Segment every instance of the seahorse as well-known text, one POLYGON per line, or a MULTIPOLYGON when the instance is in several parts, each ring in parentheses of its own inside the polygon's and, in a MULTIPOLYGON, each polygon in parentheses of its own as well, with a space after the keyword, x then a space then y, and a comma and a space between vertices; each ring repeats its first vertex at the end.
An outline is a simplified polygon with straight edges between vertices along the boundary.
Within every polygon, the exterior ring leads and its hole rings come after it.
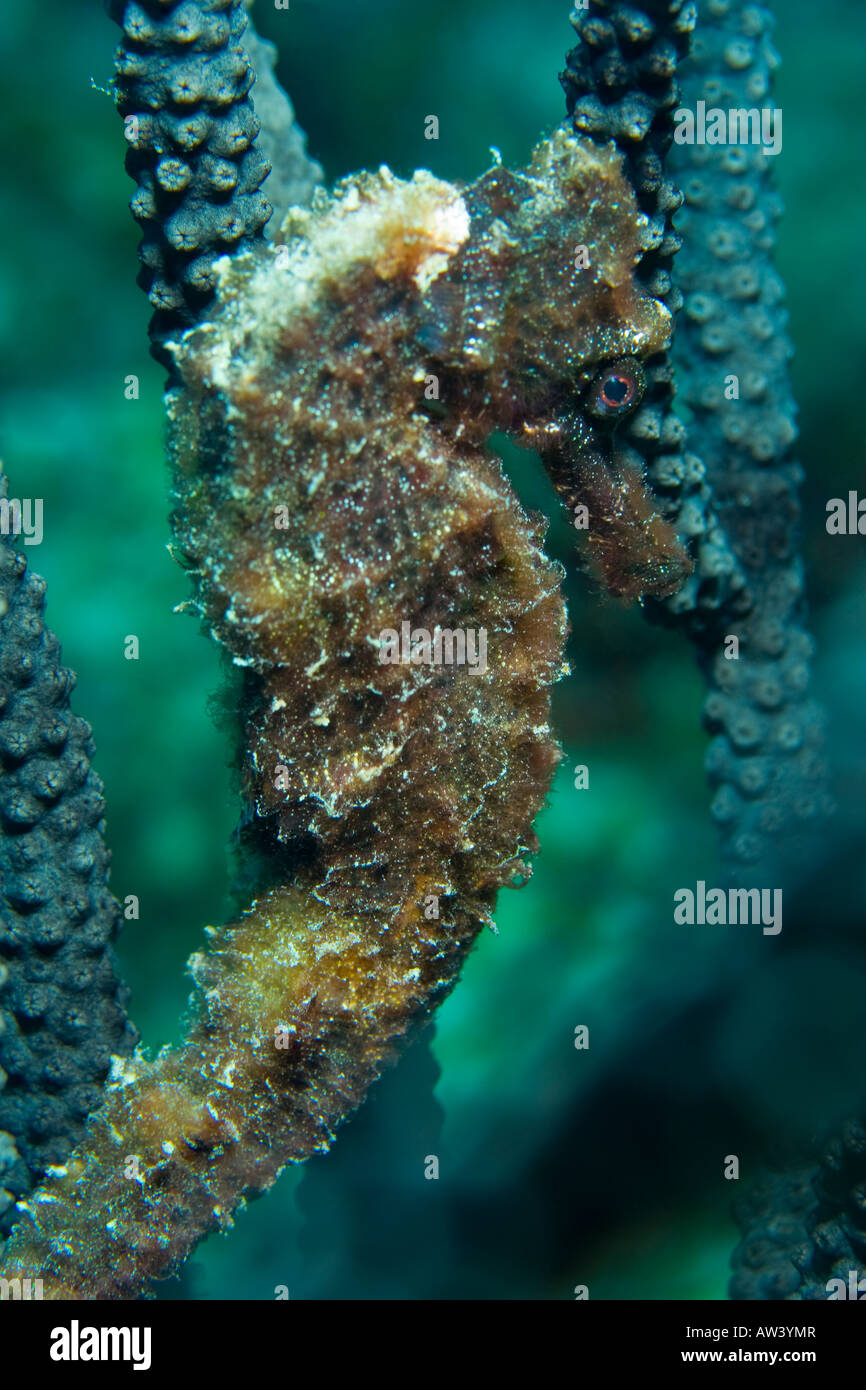
POLYGON ((495 167, 465 191, 422 171, 406 182, 386 171, 351 178, 289 215, 276 241, 214 261, 215 302, 205 321, 163 341, 174 371, 168 398, 177 557, 192 573, 193 604, 239 674, 240 775, 250 812, 243 839, 259 873, 255 899, 239 921, 209 932, 209 947, 190 962, 197 992, 187 1041, 150 1063, 140 1054, 117 1065, 85 1142, 26 1206, 10 1245, 7 1273, 39 1270, 47 1297, 130 1298, 178 1265, 206 1231, 226 1225, 246 1193, 267 1188, 285 1165, 326 1146, 415 1020, 425 1019, 453 984, 470 945, 492 918, 498 888, 527 874, 533 824, 560 754, 549 728, 549 689, 562 670, 566 623, 558 569, 541 551, 545 522, 524 512, 486 441, 498 429, 539 450, 565 495, 588 500, 599 570, 614 593, 670 592, 689 564, 676 533, 657 514, 639 473, 620 455, 616 425, 640 404, 644 360, 666 347, 671 315, 633 276, 646 230, 614 146, 602 150, 562 128, 539 146, 523 174, 495 167), (429 659, 430 640, 457 654, 467 631, 486 634, 485 665, 429 659), (409 644, 398 662, 384 660, 383 635, 409 625, 409 644))

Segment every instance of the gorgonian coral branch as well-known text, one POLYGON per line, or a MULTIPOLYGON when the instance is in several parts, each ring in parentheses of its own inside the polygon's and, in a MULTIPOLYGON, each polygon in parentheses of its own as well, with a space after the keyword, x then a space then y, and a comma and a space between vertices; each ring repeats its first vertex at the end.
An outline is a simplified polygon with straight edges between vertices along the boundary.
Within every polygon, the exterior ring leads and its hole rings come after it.
POLYGON ((242 41, 248 18, 242 0, 107 0, 107 8, 125 35, 116 59, 117 107, 125 119, 128 171, 139 185, 130 206, 143 232, 139 281, 154 310, 150 331, 155 356, 169 366, 165 337, 195 322, 213 296, 213 261, 222 253, 238 251, 259 237, 273 209, 260 188, 271 167, 255 143, 260 127, 250 93, 256 75, 242 41))
POLYGON ((862 1118, 849 1120, 823 1144, 817 1155, 781 1172, 766 1172, 751 1186, 736 1205, 736 1214, 743 1236, 732 1257, 731 1297, 740 1300, 816 1301, 863 1298, 862 1281, 866 1267, 866 1123, 862 1118))
MULTIPOLYGON (((681 394, 690 412, 721 522, 744 580, 742 609, 724 630, 739 637, 739 660, 732 661, 710 643, 703 642, 703 663, 711 689, 705 708, 707 725, 715 735, 707 766, 716 792, 712 808, 734 859, 742 864, 759 861, 826 818, 830 810, 823 753, 823 715, 809 693, 813 643, 804 626, 804 582, 798 546, 800 467, 791 455, 796 433, 784 288, 774 266, 775 226, 782 209, 774 184, 774 155, 765 144, 682 143, 674 144, 670 163, 684 189, 685 205, 679 221, 685 240, 676 267, 686 302, 673 348, 681 394)), ((724 6, 701 4, 700 29, 682 75, 682 108, 696 113, 699 100, 712 110, 758 115, 763 132, 770 114, 781 142, 783 113, 773 113, 772 77, 779 60, 771 44, 772 16, 764 6, 733 0, 724 6)))
MULTIPOLYGON (((580 42, 569 54, 561 79, 575 130, 605 147, 612 141, 623 156, 625 175, 647 220, 636 271, 639 281, 676 315, 683 303, 673 270, 682 239, 673 220, 684 199, 668 168, 678 102, 680 69, 688 53, 696 20, 695 6, 685 0, 646 0, 640 7, 617 0, 591 0, 588 8, 576 10, 571 19, 580 42)), ((622 429, 621 449, 628 449, 632 468, 644 473, 663 517, 689 545, 691 572, 664 599, 663 609, 650 601, 648 613, 682 623, 695 632, 718 631, 719 611, 738 610, 743 581, 733 552, 719 522, 702 460, 686 448, 684 423, 673 407, 676 388, 674 361, 668 342, 645 363, 647 382, 643 401, 622 429)))
MULTIPOLYGON (((680 529, 693 536, 694 574, 665 605, 695 640, 710 688, 705 721, 716 736, 707 755, 714 806, 732 867, 741 875, 748 864, 767 864, 780 849, 789 857, 798 831, 830 813, 822 753, 822 713, 809 698, 811 641, 803 626, 803 577, 797 546, 799 469, 791 455, 795 432, 783 287, 773 265, 774 225, 782 210, 773 180, 773 156, 758 143, 673 141, 676 110, 697 116, 698 103, 764 132, 768 113, 780 140, 783 117, 772 112, 772 78, 778 59, 771 43, 772 15, 746 0, 647 0, 639 7, 612 0, 595 0, 574 21, 581 40, 563 76, 575 125, 602 140, 612 138, 625 150, 639 197, 669 253, 677 252, 671 309, 684 304, 662 380, 676 378, 689 434, 702 455, 651 456, 671 423, 673 394, 664 403, 664 422, 645 433, 649 480, 659 497, 672 497, 680 529), (699 485, 690 524, 677 493, 686 477, 699 485), (671 216, 683 199, 671 193, 670 176, 683 187, 684 203, 671 241, 671 216), (722 649, 726 635, 739 639, 739 659, 731 661, 722 649), (688 48, 681 38, 697 16, 697 29, 688 48)), ((732 1293, 735 1298, 827 1298, 827 1278, 842 1277, 863 1259, 862 1185, 864 1144, 862 1124, 852 1123, 829 1147, 821 1165, 766 1175, 738 1206, 744 1238, 735 1255, 732 1293)), ((659 273, 650 255, 649 275, 659 273)))
POLYGON ((628 440, 647 461, 647 479, 665 515, 691 542, 694 572, 664 603, 664 612, 694 639, 711 689, 705 719, 716 737, 708 755, 708 769, 716 792, 712 806, 732 865, 739 869, 767 858, 774 841, 828 814, 820 713, 808 696, 811 642, 802 625, 802 574, 796 547, 799 469, 789 458, 794 429, 781 284, 772 265, 773 225, 780 207, 772 186, 772 161, 759 146, 674 143, 675 115, 699 102, 745 113, 769 99, 775 56, 769 44, 770 13, 742 0, 694 5, 678 0, 645 0, 641 7, 610 0, 595 0, 573 20, 581 40, 563 76, 575 127, 602 141, 613 138, 624 151, 636 192, 655 232, 638 273, 675 310, 686 297, 671 351, 649 363, 651 389, 628 429, 628 440), (702 458, 684 452, 684 423, 673 414, 673 382, 679 381, 686 423, 702 458), (683 184, 686 205, 673 226, 673 217, 682 200, 670 178, 683 184), (731 635, 740 642, 737 660, 723 649, 731 635))

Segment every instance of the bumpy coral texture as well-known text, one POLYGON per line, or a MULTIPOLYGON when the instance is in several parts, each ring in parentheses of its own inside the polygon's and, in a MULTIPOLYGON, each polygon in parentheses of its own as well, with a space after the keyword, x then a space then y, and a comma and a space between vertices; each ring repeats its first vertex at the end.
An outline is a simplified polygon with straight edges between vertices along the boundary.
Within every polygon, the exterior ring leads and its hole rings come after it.
POLYGON ((101 836, 104 807, 101 783, 88 763, 93 750, 89 726, 69 710, 74 675, 61 664, 59 643, 43 622, 45 582, 28 570, 24 553, 0 538, 0 977, 0 1235, 8 1231, 14 1216, 14 1202, 40 1180, 47 1165, 61 1161, 83 1134, 85 1118, 99 1103, 111 1053, 124 1054, 132 1044, 111 946, 120 911, 107 886, 109 857, 101 836))
POLYGON ((823 1145, 818 1161, 763 1175, 737 1203, 736 1214, 743 1236, 732 1258, 734 1272, 730 1288, 731 1298, 744 1300, 826 1301, 833 1290, 828 1281, 841 1280, 850 1299, 852 1274, 857 1285, 866 1273, 866 1122, 852 1119, 823 1145))
POLYGON ((139 281, 155 311, 151 326, 154 355, 170 367, 171 363, 163 345, 167 335, 196 321, 213 296, 213 260, 223 252, 239 250, 258 237, 272 210, 260 187, 271 167, 255 143, 260 127, 250 93, 256 77, 242 39, 248 18, 241 0, 139 0, 108 0, 108 9, 125 34, 116 58, 118 110, 127 119, 127 169, 139 185, 130 207, 143 232, 139 281))
MULTIPOLYGON (((825 779, 822 714, 809 692, 813 641, 804 627, 803 572, 798 547, 800 465, 794 460, 795 412, 788 365, 791 354, 783 285, 772 261, 781 202, 774 188, 774 159, 754 145, 674 145, 670 163, 684 189, 685 205, 678 221, 685 241, 676 266, 686 303, 677 328, 675 355, 681 395, 692 416, 721 522, 744 579, 742 612, 730 618, 725 631, 739 636, 740 660, 732 661, 707 647, 705 665, 711 689, 705 708, 706 722, 715 736, 707 760, 715 791, 712 811, 740 865, 773 857, 775 844, 796 846, 831 810, 825 779), (726 398, 726 384, 736 377, 740 398, 726 398)), ((779 60, 771 41, 773 19, 767 9, 741 0, 705 0, 691 56, 682 73, 684 105, 693 109, 698 99, 726 111, 773 108, 772 79, 779 60)))
MULTIPOLYGON (((675 315, 683 304, 674 273, 675 259, 683 241, 673 218, 684 200, 668 169, 674 114, 680 99, 678 73, 689 51, 696 18, 694 5, 685 0, 647 0, 640 6, 616 0, 592 0, 588 9, 575 10, 571 20, 580 41, 568 56, 561 78, 575 131, 605 147, 612 141, 623 155, 625 175, 641 210, 648 220, 636 276, 675 315)), ((684 423, 674 408, 675 376, 672 352, 663 349, 646 361, 647 386, 643 402, 622 430, 622 447, 631 450, 635 467, 644 467, 659 509, 681 537, 688 541, 693 571, 665 598, 662 613, 701 632, 716 621, 719 610, 736 606, 744 584, 736 559, 719 523, 703 460, 686 448, 684 423)), ((660 609, 650 604, 648 611, 657 615, 660 609)))
POLYGON ((796 543, 800 471, 789 454, 795 436, 781 283, 773 267, 774 225, 781 208, 773 187, 773 160, 754 147, 672 145, 676 109, 694 109, 699 98, 728 111, 772 104, 771 79, 777 59, 770 41, 771 18, 766 9, 743 0, 647 0, 635 6, 616 0, 593 0, 572 18, 581 40, 562 75, 575 127, 599 141, 615 139, 655 234, 637 274, 675 310, 685 299, 670 353, 649 363, 647 400, 625 429, 626 439, 646 461, 647 480, 663 513, 689 542, 695 568, 684 583, 650 610, 682 625, 696 643, 710 688, 705 718, 715 737, 708 758, 715 818, 722 831, 728 862, 741 878, 781 856, 791 858, 800 833, 828 814, 820 712, 808 696, 811 640, 803 628, 803 581, 796 543), (739 638, 739 660, 725 656, 725 637, 739 638), (725 399, 729 376, 739 378, 740 399, 725 399), (673 409, 673 380, 677 380, 682 404, 678 418, 673 409), (700 459, 686 450, 686 431, 700 447, 700 459))

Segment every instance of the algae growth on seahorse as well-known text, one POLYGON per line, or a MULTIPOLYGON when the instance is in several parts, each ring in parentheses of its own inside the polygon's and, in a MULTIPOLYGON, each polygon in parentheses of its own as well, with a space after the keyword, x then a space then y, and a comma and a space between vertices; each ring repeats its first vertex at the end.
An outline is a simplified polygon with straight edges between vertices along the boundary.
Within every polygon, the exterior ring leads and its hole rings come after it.
POLYGON ((129 1297, 178 1265, 207 1230, 226 1225, 245 1194, 268 1187, 285 1164, 328 1146, 338 1123, 358 1105, 401 1034, 442 1000, 478 932, 491 921, 498 889, 522 875, 559 752, 549 726, 550 687, 562 671, 566 622, 558 568, 540 550, 545 521, 526 514, 485 441, 497 428, 537 447, 566 499, 586 495, 597 510, 600 566, 614 590, 666 589, 685 562, 676 538, 654 512, 639 475, 620 462, 613 423, 640 399, 641 361, 667 344, 671 317, 632 277, 643 225, 613 149, 598 151, 561 130, 539 148, 525 175, 495 169, 465 191, 422 172, 405 182, 385 171, 350 179, 287 218, 279 243, 216 262, 217 300, 207 319, 170 345, 176 370, 168 399, 177 557, 192 571, 195 606, 243 676, 239 764, 249 813, 243 839, 262 876, 259 895, 239 922, 210 932, 209 949, 193 958, 195 1016, 185 1043, 150 1063, 138 1055, 118 1069, 84 1146, 29 1205, 10 1249, 11 1267, 40 1268, 50 1296, 129 1297), (408 620, 429 631, 470 627, 486 632, 486 669, 380 662, 380 634, 408 620), (141 1180, 129 1183, 119 1158, 136 1154, 141 1180), (104 1229, 81 1222, 95 1208, 110 1213, 104 1229))
MULTIPOLYGON (((496 168, 465 192, 422 172, 406 183, 386 172, 349 179, 307 211, 290 213, 278 245, 217 263, 219 311, 179 342, 169 407, 177 499, 173 522, 180 552, 194 574, 197 603, 211 631, 250 675, 243 777, 259 840, 270 835, 330 905, 364 905, 390 919, 405 911, 405 890, 419 873, 445 897, 464 892, 476 864, 484 881, 521 852, 511 840, 514 772, 502 733, 501 679, 521 680, 540 656, 551 675, 558 669, 562 621, 554 596, 530 598, 529 560, 509 560, 514 525, 529 526, 485 441, 498 428, 537 445, 565 497, 590 501, 592 538, 612 589, 666 592, 688 565, 676 537, 654 511, 636 470, 620 464, 612 424, 640 401, 640 360, 667 344, 670 314, 632 279, 641 225, 613 150, 597 152, 563 130, 540 147, 524 176, 496 168), (378 637, 410 620, 422 631, 470 627, 485 630, 491 679, 380 664, 378 637), (496 594, 506 581, 524 615, 496 612, 496 594), (574 261, 577 237, 587 256, 574 261)), ((532 572, 554 586, 556 570, 534 554, 532 572)), ((536 778, 527 762, 519 782, 530 787, 536 778)))

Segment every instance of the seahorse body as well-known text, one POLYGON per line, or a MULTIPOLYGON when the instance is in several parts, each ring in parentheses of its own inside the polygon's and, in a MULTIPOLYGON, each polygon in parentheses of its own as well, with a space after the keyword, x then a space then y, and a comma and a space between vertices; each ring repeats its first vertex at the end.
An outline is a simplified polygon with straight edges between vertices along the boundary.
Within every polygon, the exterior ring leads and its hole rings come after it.
MULTIPOLYGON (((228 1223, 243 1194, 268 1187, 283 1166, 329 1144, 336 1126, 360 1101, 399 1037, 451 988, 470 945, 492 913, 498 888, 520 874, 559 753, 548 726, 550 685, 562 671, 566 622, 557 569, 539 550, 545 524, 526 515, 484 442, 496 427, 562 450, 563 420, 587 411, 584 432, 600 471, 617 452, 606 420, 597 437, 592 409, 611 358, 631 369, 668 337, 668 312, 630 280, 638 215, 623 183, 619 158, 558 131, 520 177, 494 170, 465 193, 422 172, 406 183, 384 170, 349 180, 286 220, 282 244, 218 262, 216 312, 172 347, 177 377, 169 398, 178 554, 195 576, 195 605, 245 677, 240 763, 250 818, 245 839, 265 867, 257 899, 239 922, 210 933, 209 951, 193 958, 194 1020, 185 1044, 150 1063, 139 1055, 118 1071, 84 1145, 30 1204, 11 1248, 10 1269, 40 1270, 47 1296, 130 1297, 181 1262, 205 1232, 228 1223), (431 644, 447 630, 455 653, 468 630, 486 637, 486 662, 429 661, 431 644), (383 662, 383 636, 408 623, 410 643, 399 662, 383 662), (590 271, 575 269, 574 240, 589 248, 590 271), (108 1215, 98 1227, 81 1216, 96 1209, 108 1215)), ((587 453, 569 454, 568 486, 579 485, 587 453)))

